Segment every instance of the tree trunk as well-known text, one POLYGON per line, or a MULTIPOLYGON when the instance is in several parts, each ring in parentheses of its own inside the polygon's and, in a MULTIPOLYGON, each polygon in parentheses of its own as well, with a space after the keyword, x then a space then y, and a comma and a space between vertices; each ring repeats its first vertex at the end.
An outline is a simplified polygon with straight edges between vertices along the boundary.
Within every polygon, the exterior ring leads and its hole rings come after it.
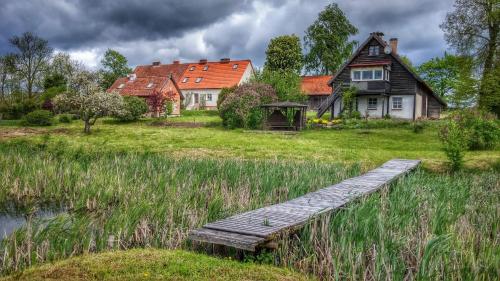
POLYGON ((84 133, 89 134, 90 134, 90 129, 91 127, 90 120, 84 120, 85 125, 84 129, 84 133))
POLYGON ((495 21, 494 15, 493 4, 490 5, 492 6, 488 6, 488 14, 491 19, 488 25, 489 40, 487 44, 486 57, 484 63, 482 76, 480 88, 479 93, 479 98, 478 103, 481 108, 490 109, 495 105, 489 104, 487 95, 489 94, 485 88, 486 81, 489 77, 494 67, 495 67, 494 58, 497 51, 497 41, 499 30, 499 25, 495 21))

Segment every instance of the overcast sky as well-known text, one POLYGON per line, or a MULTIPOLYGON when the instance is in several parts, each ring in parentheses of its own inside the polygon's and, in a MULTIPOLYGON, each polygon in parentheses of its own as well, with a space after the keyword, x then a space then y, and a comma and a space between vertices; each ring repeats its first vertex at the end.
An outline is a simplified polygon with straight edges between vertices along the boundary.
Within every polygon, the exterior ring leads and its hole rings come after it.
MULTIPOLYGON (((130 65, 148 64, 156 59, 166 63, 176 59, 191 61, 205 58, 216 60, 225 57, 237 59, 251 59, 259 68, 265 60, 265 50, 270 38, 284 34, 297 34, 302 38, 305 30, 316 18, 318 13, 332 1, 318 0, 139 0, 0 0, 0 54, 11 51, 7 38, 27 31, 31 31, 48 40, 53 49, 70 53, 72 57, 92 68, 98 67, 100 59, 107 48, 115 49, 127 57, 130 65)), ((452 9, 453 0, 337 0, 339 5, 353 24, 358 27, 360 33, 353 38, 361 42, 373 31, 383 31, 386 39, 393 37, 399 38, 399 53, 408 56, 414 63, 418 64, 430 58, 442 55, 447 48, 440 25, 448 11, 452 9)))

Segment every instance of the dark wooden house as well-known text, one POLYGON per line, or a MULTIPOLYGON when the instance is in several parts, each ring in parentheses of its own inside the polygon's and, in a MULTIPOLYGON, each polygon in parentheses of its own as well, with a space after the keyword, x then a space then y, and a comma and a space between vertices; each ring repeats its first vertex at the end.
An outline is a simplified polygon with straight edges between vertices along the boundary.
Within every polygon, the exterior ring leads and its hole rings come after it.
POLYGON ((442 110, 446 104, 412 69, 403 62, 397 52, 398 39, 393 38, 386 42, 383 38, 383 32, 373 32, 360 46, 353 55, 339 70, 329 83, 333 88, 332 94, 318 107, 318 116, 321 116, 330 109, 332 117, 337 117, 343 112, 342 99, 342 93, 347 87, 357 87, 355 103, 356 110, 363 116, 371 118, 381 118, 388 115, 394 118, 415 120, 421 118, 439 118, 442 110))

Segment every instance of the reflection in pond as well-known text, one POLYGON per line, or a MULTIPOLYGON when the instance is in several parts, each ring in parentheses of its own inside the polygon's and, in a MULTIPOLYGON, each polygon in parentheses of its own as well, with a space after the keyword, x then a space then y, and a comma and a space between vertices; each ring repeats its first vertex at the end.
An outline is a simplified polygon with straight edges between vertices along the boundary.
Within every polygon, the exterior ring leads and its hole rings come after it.
MULTIPOLYGON (((26 217, 20 212, 12 208, 8 208, 7 210, 3 209, 0 212, 0 240, 11 234, 16 230, 24 226, 26 222, 26 217)), ((34 214, 34 218, 37 219, 51 218, 65 211, 60 208, 41 208, 34 214)))

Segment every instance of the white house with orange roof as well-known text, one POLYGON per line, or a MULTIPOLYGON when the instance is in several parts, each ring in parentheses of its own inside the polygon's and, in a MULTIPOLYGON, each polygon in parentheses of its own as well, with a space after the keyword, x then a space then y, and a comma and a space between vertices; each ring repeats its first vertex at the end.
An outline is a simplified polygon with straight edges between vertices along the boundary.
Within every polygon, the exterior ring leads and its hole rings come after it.
POLYGON ((194 63, 180 63, 180 61, 174 61, 170 64, 161 64, 158 60, 149 65, 137 66, 132 73, 125 77, 118 78, 115 82, 107 91, 110 92, 117 92, 124 96, 137 96, 145 99, 150 108, 150 115, 155 116, 159 116, 164 114, 164 102, 159 102, 159 100, 167 99, 173 102, 173 115, 179 115, 182 103, 186 109, 216 109, 218 96, 220 92, 223 88, 229 88, 249 81, 254 74, 254 70, 250 60, 231 60, 228 58, 224 58, 219 61, 207 61, 205 58, 194 63))
POLYGON ((229 88, 247 82, 253 77, 254 73, 253 65, 250 60, 231 60, 227 57, 218 61, 209 61, 203 59, 196 63, 189 63, 178 83, 184 97, 184 105, 186 109, 197 109, 201 108, 210 109, 216 109, 219 94, 223 88, 229 88))

